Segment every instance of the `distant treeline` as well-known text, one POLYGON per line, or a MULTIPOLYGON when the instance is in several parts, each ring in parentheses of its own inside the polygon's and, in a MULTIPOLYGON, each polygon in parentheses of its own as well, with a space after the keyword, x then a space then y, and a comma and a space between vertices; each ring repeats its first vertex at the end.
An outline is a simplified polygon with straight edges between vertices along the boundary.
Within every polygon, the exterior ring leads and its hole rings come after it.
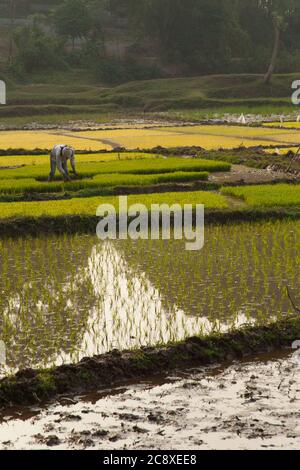
POLYGON ((1 16, 7 19, 10 28, 11 40, 7 53, 9 65, 16 74, 32 73, 54 67, 82 67, 89 70, 102 81, 117 82, 170 75, 224 73, 266 73, 266 81, 270 80, 274 70, 281 72, 294 72, 300 69, 299 33, 300 29, 300 2, 296 0, 66 0, 62 1, 50 0, 0 0, 1 16), (16 20, 21 17, 28 18, 21 27, 16 20), (107 46, 115 40, 120 44, 114 48, 107 46))

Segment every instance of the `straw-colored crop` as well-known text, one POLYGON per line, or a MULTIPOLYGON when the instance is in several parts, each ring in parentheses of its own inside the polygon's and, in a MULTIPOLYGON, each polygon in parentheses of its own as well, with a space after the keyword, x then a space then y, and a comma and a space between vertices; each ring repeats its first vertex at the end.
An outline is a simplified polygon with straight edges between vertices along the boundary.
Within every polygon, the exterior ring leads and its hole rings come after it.
MULTIPOLYGON (((265 149, 264 152, 269 155, 272 155, 277 154, 281 156, 285 156, 286 155, 291 151, 295 153, 296 153, 299 147, 288 147, 290 148, 284 147, 286 148, 273 149, 275 148, 269 149, 265 149)), ((299 143, 300 145, 300 142, 299 143)))
POLYGON ((297 130, 274 129, 269 127, 225 126, 200 126, 166 127, 151 129, 128 129, 75 132, 62 130, 48 131, 0 131, 0 149, 16 148, 33 149, 37 148, 48 149, 59 142, 68 144, 79 150, 110 150, 116 147, 124 147, 128 149, 161 147, 195 146, 199 146, 208 149, 229 148, 235 148, 242 145, 249 147, 261 145, 266 147, 274 142, 281 144, 293 144, 299 142, 299 134, 297 130))
POLYGON ((18 149, 20 148, 30 150, 37 148, 42 149, 50 149, 55 145, 59 143, 63 143, 67 145, 70 145, 79 150, 111 150, 112 146, 97 139, 90 139, 86 140, 77 136, 77 133, 64 133, 64 131, 59 132, 35 131, 2 131, 0 134, 0 149, 18 149))
POLYGON ((275 127, 293 129, 300 129, 300 122, 295 121, 291 122, 290 121, 286 122, 282 122, 284 123, 278 122, 268 122, 263 124, 264 126, 269 127, 275 127))
MULTIPOLYGON (((76 163, 99 162, 107 162, 111 161, 120 160, 119 161, 140 159, 142 160, 147 159, 160 158, 160 156, 155 154, 138 153, 132 152, 128 153, 124 152, 125 153, 108 153, 86 154, 76 154, 76 163)), ((10 167, 28 165, 42 165, 49 164, 49 155, 25 155, 23 156, 0 156, 0 169, 6 167, 10 167)))
MULTIPOLYGON (((260 127, 255 128, 244 126, 195 126, 173 127, 166 127, 149 130, 117 130, 109 132, 110 136, 115 145, 122 146, 129 149, 142 148, 151 148, 157 146, 167 147, 190 146, 199 146, 208 149, 229 148, 260 146, 268 146, 275 142, 279 142, 283 144, 298 142, 299 136, 298 131, 283 132, 278 129, 271 129, 260 127)), ((80 136, 88 138, 97 139, 105 138, 102 131, 89 131, 79 133, 80 136)))

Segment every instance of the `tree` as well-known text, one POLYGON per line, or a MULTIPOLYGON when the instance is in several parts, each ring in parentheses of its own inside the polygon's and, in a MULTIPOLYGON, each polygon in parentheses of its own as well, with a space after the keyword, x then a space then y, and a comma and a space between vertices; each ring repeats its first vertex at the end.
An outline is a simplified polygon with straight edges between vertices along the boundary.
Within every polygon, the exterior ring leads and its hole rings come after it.
POLYGON ((12 64, 13 48, 13 32, 15 20, 16 12, 16 0, 10 0, 10 30, 11 28, 10 35, 9 47, 8 62, 10 66, 12 64))
POLYGON ((293 14, 296 8, 296 0, 258 0, 259 7, 263 9, 272 22, 274 34, 274 40, 272 54, 270 63, 266 74, 263 81, 267 84, 269 84, 271 80, 275 70, 280 46, 281 37, 283 32, 287 29, 289 21, 293 14))
POLYGON ((57 65, 61 59, 60 58, 61 45, 56 39, 47 35, 36 25, 31 26, 33 27, 28 26, 16 28, 13 33, 14 42, 17 48, 17 54, 14 58, 12 65, 13 69, 18 73, 22 75, 24 73, 33 73, 37 71, 42 71, 50 69, 52 67, 57 65))
POLYGON ((86 37, 93 24, 93 20, 91 16, 87 4, 82 0, 65 0, 61 5, 54 10, 53 15, 53 21, 56 31, 62 36, 71 38, 74 51, 75 48, 75 42, 76 38, 86 37))

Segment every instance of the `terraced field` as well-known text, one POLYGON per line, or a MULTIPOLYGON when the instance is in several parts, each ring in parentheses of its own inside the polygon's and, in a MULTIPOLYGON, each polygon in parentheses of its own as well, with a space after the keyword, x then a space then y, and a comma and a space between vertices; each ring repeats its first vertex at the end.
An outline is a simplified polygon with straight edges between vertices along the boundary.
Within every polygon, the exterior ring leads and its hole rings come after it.
POLYGON ((292 130, 267 127, 228 126, 224 125, 215 126, 203 125, 199 126, 163 127, 152 129, 135 128, 76 132, 62 130, 48 131, 0 131, 0 149, 16 149, 21 148, 29 150, 38 148, 43 149, 49 149, 60 141, 72 146, 79 150, 95 151, 110 150, 114 148, 123 147, 129 150, 136 149, 150 149, 158 146, 167 147, 184 147, 199 146, 208 150, 213 149, 225 148, 229 149, 243 146, 248 147, 278 145, 297 145, 300 141, 300 135, 298 129, 292 130))
MULTIPOLYGON (((74 198, 70 200, 55 201, 31 202, 0 203, 0 209, 1 219, 16 217, 40 217, 44 216, 53 217, 61 216, 82 215, 95 216, 97 208, 101 204, 111 204, 118 210, 119 197, 97 197, 81 198, 74 198)), ((226 199, 224 196, 203 191, 196 191, 198 192, 172 193, 141 195, 133 195, 128 197, 128 204, 144 204, 148 209, 153 204, 179 204, 182 206, 185 204, 191 204, 194 206, 197 204, 204 204, 206 208, 213 208, 224 209, 228 207, 226 199)))
POLYGON ((263 185, 247 186, 223 188, 221 192, 224 195, 239 198, 246 202, 250 207, 291 207, 300 206, 300 185, 280 184, 275 185, 263 185))
MULTIPOLYGON (((210 172, 229 171, 231 167, 228 163, 210 160, 187 158, 167 158, 157 155, 136 153, 106 154, 78 155, 77 168, 79 176, 66 183, 62 181, 59 174, 55 182, 47 182, 49 170, 49 156, 24 156, 0 157, 0 197, 2 201, 0 205, 0 215, 2 219, 10 217, 73 215, 95 215, 98 206, 101 202, 117 204, 117 197, 106 199, 100 196, 119 193, 114 191, 120 187, 129 189, 137 186, 144 187, 148 186, 155 193, 156 186, 161 184, 188 183, 207 180, 210 172), (48 200, 52 194, 56 194, 55 198, 63 199, 67 197, 67 200, 48 200), (38 199, 43 195, 43 202, 38 199)), ((227 207, 226 199, 222 196, 206 192, 181 194, 169 192, 165 195, 152 194, 153 201, 186 204, 205 203, 207 207, 227 207)), ((141 196, 135 201, 150 204, 152 196, 141 196)))

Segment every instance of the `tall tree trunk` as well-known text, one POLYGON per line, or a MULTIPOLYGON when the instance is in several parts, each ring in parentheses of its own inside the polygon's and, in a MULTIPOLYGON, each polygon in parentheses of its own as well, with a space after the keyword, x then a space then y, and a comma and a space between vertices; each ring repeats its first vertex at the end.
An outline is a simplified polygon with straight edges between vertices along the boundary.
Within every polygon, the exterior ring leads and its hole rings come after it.
POLYGON ((274 37, 274 43, 272 55, 270 64, 267 72, 264 78, 264 82, 265 84, 269 84, 272 78, 273 74, 275 70, 276 64, 277 59, 279 50, 280 42, 281 31, 276 18, 273 18, 273 24, 275 36, 274 37))

